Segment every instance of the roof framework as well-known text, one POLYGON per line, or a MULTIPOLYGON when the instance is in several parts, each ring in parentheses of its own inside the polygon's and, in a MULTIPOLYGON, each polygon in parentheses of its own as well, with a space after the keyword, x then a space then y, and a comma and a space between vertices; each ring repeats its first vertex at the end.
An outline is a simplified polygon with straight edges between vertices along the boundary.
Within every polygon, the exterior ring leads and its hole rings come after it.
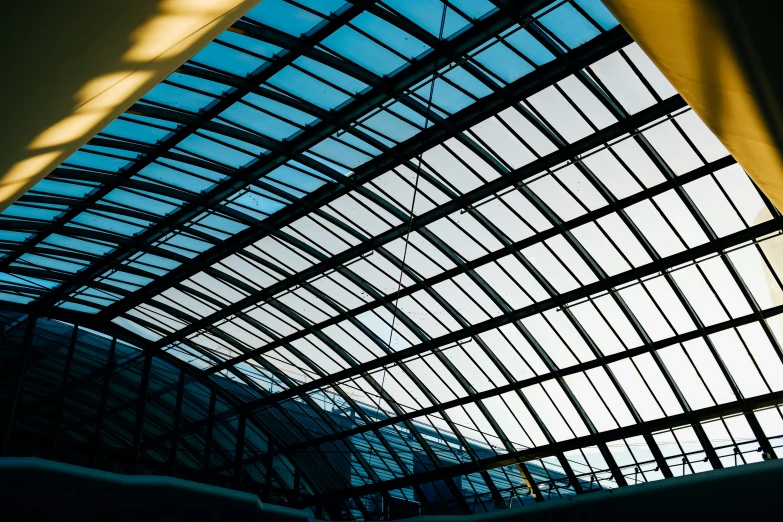
MULTIPOLYGON (((779 434, 770 423, 783 386, 780 215, 598 1, 422 3, 418 11, 398 2, 319 3, 266 0, 2 215, 2 297, 8 310, 64 320, 129 338, 149 353, 180 364, 235 398, 231 408, 154 434, 139 433, 127 451, 155 452, 184 435, 250 419, 274 442, 273 450, 241 458, 248 464, 277 455, 301 470, 316 505, 344 497, 340 517, 374 518, 398 498, 418 502, 424 512, 477 511, 477 507, 570 494, 720 467, 732 460, 762 458, 756 448, 774 456, 779 434), (333 454, 348 455, 350 483, 329 479, 329 469, 339 477, 333 454), (439 41, 437 21, 445 8, 444 39, 439 41)), ((71 433, 107 414, 103 409, 67 428, 71 433)), ((135 400, 112 405, 111 416, 146 402, 135 400)))

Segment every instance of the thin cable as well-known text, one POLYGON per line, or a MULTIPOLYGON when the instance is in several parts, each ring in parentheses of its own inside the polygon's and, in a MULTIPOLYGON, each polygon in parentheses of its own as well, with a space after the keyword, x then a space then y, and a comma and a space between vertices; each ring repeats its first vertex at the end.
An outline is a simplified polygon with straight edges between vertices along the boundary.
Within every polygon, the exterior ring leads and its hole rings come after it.
MULTIPOLYGON (((395 298, 389 340, 387 344, 390 349, 395 331, 395 326, 398 309, 398 302, 401 289, 401 283, 405 267, 410 235, 412 230, 412 224, 414 216, 414 211, 416 199, 418 192, 418 186, 423 158, 423 152, 420 152, 417 158, 417 165, 414 184, 414 191, 411 205, 409 213, 410 217, 406 234, 399 278, 398 279, 398 287, 395 298)), ((433 65, 432 79, 428 99, 424 127, 422 132, 426 131, 430 122, 430 117, 437 73, 437 59, 433 65)), ((439 33, 438 40, 442 42, 447 10, 447 5, 444 1, 439 33)), ((384 366, 381 384, 381 391, 383 389, 387 372, 386 366, 384 366)), ((380 409, 380 400, 376 412, 376 418, 380 409)))

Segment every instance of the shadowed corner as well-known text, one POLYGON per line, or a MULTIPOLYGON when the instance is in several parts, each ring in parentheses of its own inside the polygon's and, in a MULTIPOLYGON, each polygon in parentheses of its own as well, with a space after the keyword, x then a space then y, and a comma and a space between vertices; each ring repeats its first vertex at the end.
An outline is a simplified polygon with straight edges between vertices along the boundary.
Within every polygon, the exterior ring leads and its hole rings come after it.
POLYGON ((4 49, 4 75, 15 80, 3 82, 2 97, 6 101, 0 145, 0 211, 5 209, 136 101, 255 5, 259 0, 137 0, 130 2, 101 2, 93 0, 58 2, 35 0, 9 6, 0 21, 0 48, 4 49))
POLYGON ((783 116, 776 93, 780 92, 781 80, 777 65, 777 45, 773 44, 780 33, 777 25, 783 6, 778 2, 748 2, 737 0, 603 0, 608 8, 709 128, 720 140, 777 208, 783 208, 783 141, 781 135, 783 116))

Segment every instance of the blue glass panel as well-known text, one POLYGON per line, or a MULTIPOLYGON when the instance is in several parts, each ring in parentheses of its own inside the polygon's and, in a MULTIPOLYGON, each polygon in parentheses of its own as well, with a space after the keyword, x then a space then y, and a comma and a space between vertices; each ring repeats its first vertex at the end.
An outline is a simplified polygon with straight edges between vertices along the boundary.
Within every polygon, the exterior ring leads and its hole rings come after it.
POLYGON ((213 97, 208 96, 170 85, 162 83, 153 88, 143 99, 163 105, 174 108, 182 109, 191 112, 197 112, 214 101, 213 97))
POLYGON ((278 182, 269 177, 264 178, 265 183, 289 194, 294 199, 299 199, 308 194, 298 190, 291 187, 278 182))
POLYGON ((445 77, 457 85, 466 90, 478 98, 486 96, 492 93, 492 90, 486 85, 461 67, 455 67, 444 74, 445 77))
POLYGON ((98 313, 100 309, 87 306, 82 304, 66 301, 56 305, 58 307, 91 314, 98 313))
POLYGON ((536 65, 540 66, 553 60, 556 57, 525 29, 521 29, 516 31, 505 39, 505 40, 523 54, 536 65))
POLYGON ((323 40, 323 45, 350 60, 360 65, 366 69, 380 76, 388 75, 408 62, 349 27, 344 27, 323 40))
POLYGON ((225 136, 218 133, 206 130, 200 131, 200 133, 207 137, 211 137, 231 146, 239 148, 245 151, 249 154, 255 157, 261 156, 269 152, 268 150, 257 145, 240 140, 229 136, 225 136))
POLYGON ((572 49, 590 40, 599 34, 598 29, 594 26, 570 4, 564 4, 541 17, 539 21, 556 36, 568 47, 572 49))
POLYGON ((288 33, 294 36, 299 36, 311 30, 324 20, 322 18, 314 14, 296 7, 282 0, 263 0, 245 16, 251 19, 274 28, 288 33))
MULTIPOLYGON (((121 271, 117 271, 115 272, 107 273, 105 281, 113 280, 137 286, 144 286, 150 283, 153 279, 144 277, 139 275, 121 271)), ((127 286, 127 288, 133 291, 136 288, 132 286, 127 286)))
POLYGON ((333 136, 340 141, 347 143, 364 151, 368 154, 372 156, 379 155, 381 151, 367 143, 367 142, 358 137, 346 132, 344 132, 337 136, 333 136))
POLYGON ((398 142, 402 142, 418 133, 418 129, 385 110, 377 113, 362 123, 369 128, 381 133, 398 142))
POLYGON ((166 239, 164 245, 170 245, 197 252, 202 252, 208 249, 215 245, 194 238, 183 233, 179 233, 166 239))
POLYGON ((346 168, 345 166, 334 163, 322 157, 316 156, 307 151, 303 155, 315 161, 327 169, 331 169, 333 171, 337 174, 345 176, 350 175, 351 173, 350 169, 346 168))
MULTIPOLYGON (((242 205, 250 209, 264 214, 269 215, 285 207, 286 205, 280 202, 266 198, 254 192, 244 191, 231 202, 242 205)), ((234 207, 243 212, 244 210, 240 208, 234 207)), ((229 206, 233 207, 230 203, 229 206)))
POLYGON ((32 235, 31 233, 21 232, 17 231, 3 230, 0 227, 0 241, 15 242, 20 243, 24 241, 32 235))
MULTIPOLYGON (((168 81, 200 91, 213 96, 218 97, 222 95, 231 88, 224 84, 208 80, 185 74, 174 72, 167 79, 168 81)), ((162 120, 152 120, 157 122, 162 120)))
POLYGON ((116 203, 130 208, 147 212, 161 216, 168 214, 180 208, 175 205, 166 203, 155 199, 149 198, 133 192, 129 192, 121 189, 115 189, 106 196, 104 200, 116 203))
POLYGON ((72 183, 45 179, 40 181, 33 187, 32 191, 61 196, 66 197, 82 198, 88 194, 98 186, 96 185, 72 183))
POLYGON ((162 164, 161 165, 174 167, 191 173, 216 182, 220 181, 226 178, 227 176, 208 169, 188 164, 173 160, 165 159, 156 160, 162 164))
POLYGON ((290 106, 265 97, 254 94, 248 94, 242 99, 249 103, 272 114, 278 115, 282 118, 304 126, 316 120, 313 115, 304 112, 290 106))
POLYGON ((356 94, 366 89, 369 86, 363 82, 321 63, 306 57, 301 57, 296 60, 293 63, 318 77, 351 93, 356 94))
POLYGON ((113 250, 116 246, 95 243, 71 237, 64 236, 57 234, 52 234, 46 238, 45 243, 85 253, 98 255, 101 256, 113 250))
POLYGON ((150 267, 168 270, 173 270, 182 264, 173 260, 152 254, 145 253, 133 260, 133 263, 141 263, 150 267))
POLYGON ((112 172, 116 172, 130 163, 126 160, 120 159, 90 153, 83 150, 78 150, 71 155, 64 163, 74 166, 97 169, 112 172))
POLYGON ((0 281, 18 285, 22 285, 34 288, 44 288, 51 289, 57 287, 60 283, 50 280, 27 276, 21 276, 14 274, 9 274, 4 272, 0 272, 0 281))
POLYGON ((336 12, 342 8, 346 3, 342 0, 297 0, 299 4, 307 7, 325 15, 328 15, 336 12))
POLYGON ((191 152, 199 156, 211 159, 221 164, 236 168, 241 167, 253 160, 252 156, 246 153, 238 151, 205 138, 197 135, 190 135, 178 145, 180 149, 191 152))
POLYGON ((331 160, 351 168, 355 168, 372 158, 330 138, 328 138, 313 146, 310 150, 331 160))
POLYGON ((82 270, 88 264, 85 264, 47 257, 34 254, 24 254, 19 258, 19 262, 12 263, 12 266, 31 266, 47 268, 72 273, 82 270))
MULTIPOLYGON (((81 150, 85 152, 101 153, 116 156, 133 160, 137 158, 141 153, 130 151, 124 150, 120 148, 98 146, 87 144, 81 150)), ((117 145, 121 145, 119 142, 117 145)))
POLYGON ((479 62, 496 75, 503 80, 510 83, 524 75, 528 74, 534 70, 533 66, 521 58, 505 45, 499 41, 473 57, 479 62))
POLYGON ((232 234, 238 233, 248 228, 247 226, 234 220, 226 218, 216 214, 212 213, 204 215, 205 216, 195 221, 199 224, 232 234))
MULTIPOLYGON (((149 179, 192 192, 197 193, 205 191, 215 185, 213 181, 206 180, 169 168, 157 163, 153 163, 141 170, 140 174, 149 179)), ((138 179, 135 175, 133 179, 138 179)))
POLYGON ((7 208, 2 213, 3 216, 15 217, 20 218, 47 221, 53 220, 63 212, 61 210, 51 209, 45 209, 27 206, 18 204, 14 204, 7 208))
POLYGON ((329 86, 306 74, 291 67, 288 67, 271 77, 268 83, 318 106, 325 109, 332 109, 351 99, 349 96, 329 86))
POLYGON ((495 6, 488 0, 450 0, 450 3, 456 7, 466 15, 474 19, 478 19, 495 10, 495 6))
MULTIPOLYGON (((94 295, 90 295, 84 292, 74 296, 82 300, 90 301, 100 306, 105 307, 110 305, 119 299, 109 299, 105 297, 99 297, 94 295)), ((80 304, 76 304, 76 306, 84 307, 85 305, 80 304)))
POLYGON ((34 300, 32 299, 34 298, 5 292, 0 292, 0 300, 1 300, 23 304, 27 304, 34 300))
MULTIPOLYGON (((404 118, 408 121, 419 127, 417 133, 422 129, 423 129, 427 121, 425 117, 402 103, 396 102, 388 106, 388 110, 404 118)), ((429 99, 430 91, 430 84, 428 83, 421 88, 425 90, 427 96, 425 100, 429 99)))
POLYGON ((192 58, 193 61, 239 76, 243 77, 248 75, 267 62, 261 59, 225 46, 213 41, 192 58))
POLYGON ((272 116, 241 103, 235 103, 223 112, 220 117, 276 140, 282 140, 292 135, 300 129, 292 125, 272 116))
POLYGON ((351 23, 356 27, 393 49, 397 52, 411 59, 417 57, 431 48, 413 36, 380 18, 368 12, 364 12, 357 16, 351 23))
MULTIPOLYGON (((444 5, 440 0, 386 0, 385 3, 398 12, 429 32, 436 37, 439 35, 444 5)), ((447 38, 467 25, 468 21, 449 8, 448 7, 443 32, 443 38, 447 38)))
MULTIPOLYGON (((433 104, 437 106, 451 114, 453 114, 470 105, 476 101, 446 82, 439 78, 435 82, 435 87, 433 93, 433 104)), ((430 83, 427 83, 415 91, 418 95, 422 97, 424 103, 429 99, 430 91, 430 83)))
POLYGON ((262 56, 266 58, 272 58, 278 53, 283 50, 283 48, 261 40, 232 32, 226 31, 219 36, 218 40, 226 42, 262 56))
MULTIPOLYGON (((148 123, 160 127, 167 128, 173 130, 179 127, 179 125, 173 122, 168 122, 170 121, 135 114, 125 113, 122 117, 132 120, 144 123, 148 123)), ((142 100, 141 105, 145 105, 149 106, 149 104, 144 104, 142 100)), ((207 83, 213 83, 212 81, 207 83)))
POLYGON ((311 176, 298 170, 292 168, 287 165, 282 165, 267 176, 297 188, 307 193, 312 192, 326 183, 324 180, 311 176))
POLYGON ((607 30, 619 25, 619 22, 615 19, 611 13, 600 0, 576 0, 576 3, 594 20, 604 29, 607 30))
POLYGON ((130 237, 144 230, 144 228, 133 224, 112 219, 105 216, 86 212, 82 212, 73 219, 72 223, 91 227, 103 231, 130 237))
POLYGON ((150 144, 154 144, 169 134, 169 131, 155 128, 142 124, 118 119, 109 124, 101 133, 105 135, 128 139, 150 144))

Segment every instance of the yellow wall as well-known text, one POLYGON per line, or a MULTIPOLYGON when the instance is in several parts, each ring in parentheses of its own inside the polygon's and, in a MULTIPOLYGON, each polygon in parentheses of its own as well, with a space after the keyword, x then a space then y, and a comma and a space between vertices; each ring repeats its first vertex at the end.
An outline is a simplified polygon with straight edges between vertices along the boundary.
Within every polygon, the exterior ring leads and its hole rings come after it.
POLYGON ((256 4, 255 0, 11 0, 0 11, 0 91, 3 107, 0 119, 0 212, 137 100, 256 4))
POLYGON ((781 154, 783 123, 780 94, 783 87, 780 70, 780 64, 783 2, 755 0, 602 0, 634 39, 775 205, 783 210, 783 160, 781 154))

